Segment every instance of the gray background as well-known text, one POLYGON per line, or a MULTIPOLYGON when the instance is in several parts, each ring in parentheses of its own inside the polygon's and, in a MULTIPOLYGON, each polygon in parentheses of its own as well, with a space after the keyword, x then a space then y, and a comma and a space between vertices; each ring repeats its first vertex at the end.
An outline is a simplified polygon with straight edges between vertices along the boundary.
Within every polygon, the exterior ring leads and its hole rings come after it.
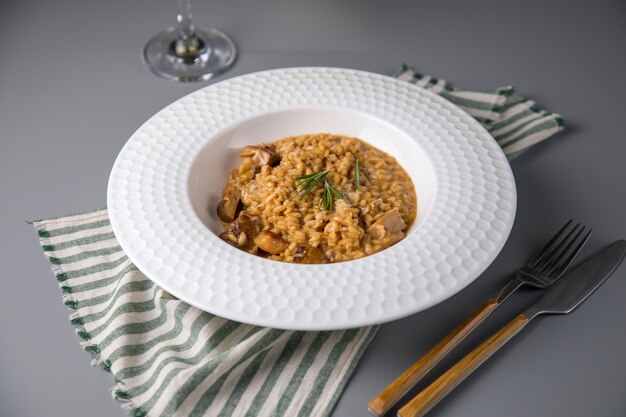
MULTIPOLYGON (((490 295, 570 216, 595 227, 586 255, 614 240, 626 237, 625 142, 624 128, 626 5, 622 0, 583 2, 559 1, 434 1, 327 0, 319 1, 271 0, 195 0, 196 21, 217 26, 232 36, 240 47, 240 60, 223 78, 254 71, 285 66, 322 65, 349 67, 390 74, 402 61, 467 88, 484 89, 513 84, 544 107, 562 113, 568 122, 566 131, 512 163, 518 187, 518 211, 512 234, 500 256, 478 280, 450 299, 422 313, 384 325, 365 354, 337 406, 333 416, 366 416, 366 402, 490 295)), ((119 150, 135 129, 162 106, 206 84, 181 85, 161 80, 149 74, 139 55, 148 38, 174 21, 174 0, 83 1, 76 0, 0 2, 0 382, 0 416, 124 416, 123 410, 110 398, 111 375, 91 367, 68 321, 58 288, 31 227, 23 221, 104 207, 108 173, 119 150)), ((431 412, 431 416, 618 416, 626 412, 626 269, 624 265, 588 302, 570 316, 541 318, 492 358, 431 412)), ((527 305, 540 293, 530 290, 517 295, 457 351, 455 359, 527 305)))

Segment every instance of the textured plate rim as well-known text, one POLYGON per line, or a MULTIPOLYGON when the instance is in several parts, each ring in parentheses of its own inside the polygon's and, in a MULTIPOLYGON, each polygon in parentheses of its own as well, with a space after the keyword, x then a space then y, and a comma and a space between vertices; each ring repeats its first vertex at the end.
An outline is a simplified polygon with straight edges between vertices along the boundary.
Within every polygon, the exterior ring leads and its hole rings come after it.
MULTIPOLYGON (((142 124, 123 147, 114 164, 111 173, 107 190, 107 201, 110 212, 111 224, 121 246, 129 257, 148 278, 154 281, 165 290, 177 296, 182 300, 194 306, 226 318, 262 326, 304 330, 331 330, 375 324, 391 321, 422 311, 450 297, 460 291, 476 279, 493 261, 500 252, 506 242, 512 228, 516 210, 517 199, 514 179, 511 168, 503 152, 485 128, 472 117, 456 106, 438 95, 414 85, 386 76, 363 71, 340 68, 318 67, 296 67, 268 70, 234 77, 199 89, 177 100, 166 106, 142 124), (260 77, 269 74, 277 74, 294 71, 329 72, 336 74, 345 73, 358 77, 374 77, 392 83, 419 90, 419 95, 426 97, 433 102, 454 113, 479 134, 497 148, 500 160, 505 162, 511 194, 508 220, 493 248, 489 250, 489 254, 472 273, 473 277, 464 279, 461 284, 451 289, 429 297, 427 301, 412 308, 390 314, 384 314, 377 317, 365 317, 341 321, 331 320, 321 323, 298 324, 298 318, 283 322, 256 317, 251 318, 244 315, 232 314, 226 310, 212 308, 183 292, 166 280, 160 279, 159 274, 155 274, 145 261, 132 247, 126 239, 126 232, 118 221, 119 217, 115 207, 111 210, 116 200, 112 193, 113 179, 119 169, 119 163, 126 158, 125 152, 129 146, 147 126, 151 125, 157 118, 189 98, 220 86, 253 76, 260 77)), ((328 268, 350 264, 357 261, 330 266, 326 265, 317 267, 328 268)), ((385 256, 386 251, 363 259, 385 256)), ((274 263, 283 266, 287 265, 282 263, 274 263)))

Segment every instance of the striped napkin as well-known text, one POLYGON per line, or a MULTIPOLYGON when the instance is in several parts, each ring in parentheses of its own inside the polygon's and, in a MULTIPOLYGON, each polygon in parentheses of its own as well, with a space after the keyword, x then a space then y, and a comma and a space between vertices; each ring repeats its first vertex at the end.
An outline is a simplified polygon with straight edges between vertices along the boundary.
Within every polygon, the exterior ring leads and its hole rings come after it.
POLYGON ((465 110, 483 125, 497 141, 510 161, 514 159, 538 143, 547 139, 563 129, 564 123, 563 119, 560 115, 537 108, 534 101, 526 99, 516 93, 514 88, 510 86, 499 88, 492 92, 482 92, 458 90, 444 80, 419 74, 404 63, 399 70, 393 75, 397 78, 412 83, 436 93, 447 99, 465 110))
MULTIPOLYGON (((300 332, 257 327, 227 320, 199 310, 165 293, 141 273, 122 251, 112 231, 106 209, 93 212, 34 222, 44 253, 48 258, 61 288, 64 302, 72 311, 70 318, 85 350, 93 356, 93 363, 112 373, 115 383, 112 394, 133 417, 204 416, 214 417, 239 416, 328 416, 361 356, 376 332, 378 326, 328 332, 300 332)), ((533 102, 516 95, 510 86, 488 93, 456 90, 444 81, 418 74, 405 65, 396 74, 398 78, 428 88, 460 106, 486 126, 511 159, 562 129, 563 123, 560 116, 537 109, 533 102)))

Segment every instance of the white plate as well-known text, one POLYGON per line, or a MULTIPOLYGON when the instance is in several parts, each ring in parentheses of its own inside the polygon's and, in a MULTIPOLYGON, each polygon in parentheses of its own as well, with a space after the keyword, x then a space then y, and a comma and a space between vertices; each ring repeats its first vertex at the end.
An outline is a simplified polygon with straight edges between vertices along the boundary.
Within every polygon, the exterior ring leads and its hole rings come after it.
POLYGON ((443 98, 406 82, 373 73, 337 68, 288 68, 249 74, 205 87, 167 106, 140 127, 123 148, 112 169, 108 189, 108 207, 113 230, 125 252, 138 268, 165 290, 196 307, 229 319, 276 328, 311 330, 348 328, 384 322, 413 314, 446 299, 473 281, 494 259, 506 241, 513 222, 517 195, 511 169, 502 151, 485 129, 466 113, 443 98), (285 136, 326 131, 360 138, 395 156, 413 178, 419 202, 418 218, 403 241, 375 255, 353 261, 326 265, 298 265, 267 260, 235 249, 218 238, 221 227, 214 211, 228 172, 238 164, 238 152, 244 145, 277 140, 285 136))

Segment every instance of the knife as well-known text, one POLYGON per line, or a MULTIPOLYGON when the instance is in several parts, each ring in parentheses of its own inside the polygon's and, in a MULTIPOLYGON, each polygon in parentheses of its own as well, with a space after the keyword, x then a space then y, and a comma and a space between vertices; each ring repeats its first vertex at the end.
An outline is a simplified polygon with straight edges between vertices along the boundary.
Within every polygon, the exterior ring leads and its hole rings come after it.
POLYGON ((619 266, 626 253, 626 240, 618 240, 590 257, 575 269, 567 274, 538 301, 516 317, 470 353, 431 384, 398 411, 398 417, 416 417, 425 414, 486 360, 537 316, 545 314, 567 314, 571 312, 593 293, 619 266))

